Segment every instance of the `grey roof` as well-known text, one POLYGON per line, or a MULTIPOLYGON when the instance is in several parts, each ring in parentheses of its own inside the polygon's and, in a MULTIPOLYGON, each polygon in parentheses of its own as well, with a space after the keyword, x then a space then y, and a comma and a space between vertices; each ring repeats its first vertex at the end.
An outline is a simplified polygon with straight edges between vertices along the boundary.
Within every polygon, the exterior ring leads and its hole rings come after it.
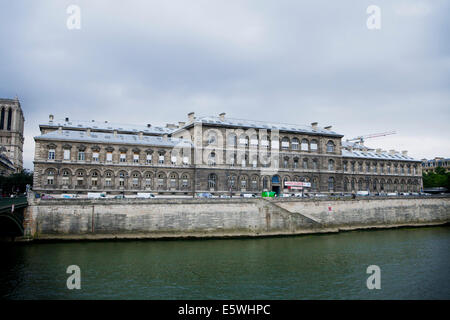
POLYGON ((112 123, 105 121, 90 121, 70 120, 66 122, 65 119, 58 120, 56 119, 52 122, 48 122, 39 125, 42 126, 48 126, 57 128, 60 127, 67 129, 89 129, 94 130, 112 131, 116 130, 120 132, 143 132, 149 134, 155 134, 159 135, 168 134, 174 130, 165 127, 153 126, 149 127, 146 125, 136 125, 116 123, 112 123))
POLYGON ((35 137, 36 140, 74 141, 81 142, 98 143, 125 144, 151 146, 161 146, 172 147, 176 146, 183 147, 191 147, 192 145, 191 141, 183 139, 173 138, 169 138, 165 139, 159 136, 144 136, 140 139, 138 134, 117 134, 115 137, 113 133, 91 132, 89 136, 85 131, 63 130, 60 132, 57 130, 35 137))
POLYGON ((311 134, 324 135, 337 136, 341 137, 344 136, 333 131, 318 127, 314 130, 312 126, 293 124, 271 122, 267 122, 252 120, 248 120, 232 118, 225 117, 222 121, 220 117, 212 116, 206 116, 204 117, 199 117, 194 120, 194 122, 188 123, 183 127, 185 128, 190 126, 194 123, 199 123, 208 125, 252 128, 256 129, 277 130, 286 132, 305 133, 311 134))
POLYGON ((367 159, 376 160, 393 160, 404 161, 421 162, 421 161, 408 156, 406 156, 400 153, 396 153, 392 155, 387 152, 377 153, 373 151, 369 150, 367 151, 353 150, 351 151, 346 149, 342 149, 342 155, 343 157, 367 159))

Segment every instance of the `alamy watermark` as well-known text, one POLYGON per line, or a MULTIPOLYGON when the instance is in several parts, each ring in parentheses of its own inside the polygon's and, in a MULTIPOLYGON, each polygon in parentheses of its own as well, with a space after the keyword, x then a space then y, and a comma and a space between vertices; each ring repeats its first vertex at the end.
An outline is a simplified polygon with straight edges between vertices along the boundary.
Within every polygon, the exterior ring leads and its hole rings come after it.
POLYGON ((75 265, 70 265, 69 267, 68 265, 66 272, 67 274, 71 274, 68 278, 66 282, 66 285, 69 290, 77 289, 81 289, 81 270, 79 266, 75 265))
POLYGON ((375 265, 371 265, 367 267, 366 272, 367 274, 371 274, 367 279, 366 284, 368 289, 370 290, 377 289, 381 289, 381 270, 379 266, 375 265))

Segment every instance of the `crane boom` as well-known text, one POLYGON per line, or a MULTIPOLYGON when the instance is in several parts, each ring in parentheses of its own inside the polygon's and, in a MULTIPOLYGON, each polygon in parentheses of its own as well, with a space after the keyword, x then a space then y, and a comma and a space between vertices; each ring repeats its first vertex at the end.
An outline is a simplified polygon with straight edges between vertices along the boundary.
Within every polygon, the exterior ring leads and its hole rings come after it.
POLYGON ((390 131, 386 132, 372 134, 364 135, 349 139, 346 140, 347 142, 352 141, 358 141, 362 144, 363 144, 365 139, 373 138, 378 137, 384 136, 391 135, 396 133, 396 131, 390 131))

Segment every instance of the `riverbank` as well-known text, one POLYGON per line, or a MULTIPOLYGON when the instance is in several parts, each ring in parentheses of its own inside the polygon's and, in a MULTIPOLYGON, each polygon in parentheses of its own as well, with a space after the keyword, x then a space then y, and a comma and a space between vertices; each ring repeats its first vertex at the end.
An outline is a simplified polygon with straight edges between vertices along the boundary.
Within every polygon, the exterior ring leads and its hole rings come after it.
POLYGON ((319 199, 197 199, 106 199, 96 200, 80 199, 56 200, 30 199, 24 218, 25 235, 23 240, 82 240, 127 239, 252 237, 324 233, 363 229, 438 225, 450 223, 450 197, 436 198, 409 197, 403 198, 319 199))

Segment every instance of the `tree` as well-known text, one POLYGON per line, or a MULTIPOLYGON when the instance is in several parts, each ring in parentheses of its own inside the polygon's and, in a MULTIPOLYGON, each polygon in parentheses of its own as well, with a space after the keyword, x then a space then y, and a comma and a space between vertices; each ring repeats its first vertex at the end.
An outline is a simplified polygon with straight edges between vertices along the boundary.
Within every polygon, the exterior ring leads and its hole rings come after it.
POLYGON ((13 174, 8 176, 0 176, 0 186, 1 192, 3 196, 7 196, 11 194, 22 193, 26 192, 26 186, 28 185, 32 186, 33 182, 33 173, 28 170, 23 170, 22 172, 13 174))

